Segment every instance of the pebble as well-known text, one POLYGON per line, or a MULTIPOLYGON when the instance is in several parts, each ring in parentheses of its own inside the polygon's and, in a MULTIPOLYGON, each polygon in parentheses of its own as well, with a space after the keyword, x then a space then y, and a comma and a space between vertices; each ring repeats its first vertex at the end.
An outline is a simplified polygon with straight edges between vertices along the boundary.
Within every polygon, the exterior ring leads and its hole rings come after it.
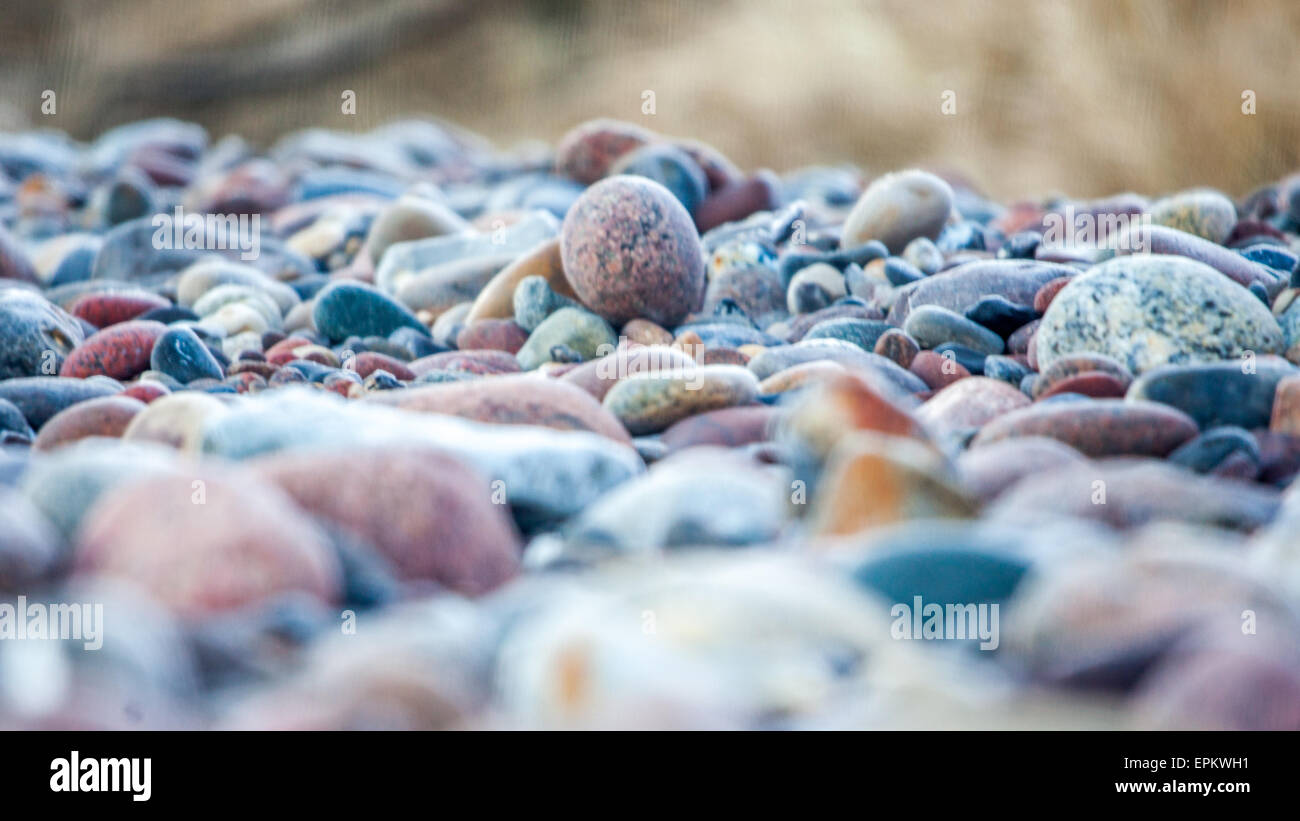
POLYGON ((966 318, 983 326, 999 336, 1005 339, 1037 318, 1040 313, 1037 306, 1019 305, 1004 297, 995 295, 985 297, 966 310, 966 318))
POLYGON ((149 291, 131 291, 115 293, 88 294, 76 300, 68 310, 72 315, 85 320, 97 328, 101 328, 135 319, 150 311, 171 307, 171 302, 149 291))
POLYGON ((840 271, 827 263, 815 263, 798 271, 790 281, 787 290, 787 309, 790 314, 810 314, 827 307, 847 293, 844 278, 840 271))
POLYGON ((866 189, 845 220, 840 243, 845 246, 859 245, 871 240, 881 241, 893 254, 902 254, 910 241, 920 237, 936 239, 953 209, 953 191, 947 183, 932 174, 917 170, 908 170, 880 176, 866 189))
POLYGON ((1059 440, 1092 457, 1135 455, 1162 457, 1199 433, 1195 421, 1179 410, 1155 402, 1136 400, 1099 399, 1086 402, 1038 404, 999 416, 983 428, 972 443, 973 447, 1020 436, 1045 436, 1059 440))
POLYGON ((836 339, 813 339, 794 344, 767 349, 750 360, 748 367, 761 381, 789 367, 815 361, 832 361, 849 368, 865 370, 878 374, 906 392, 913 393, 926 390, 927 386, 923 381, 891 360, 877 354, 864 351, 856 345, 836 339))
POLYGON ((639 177, 621 176, 608 178, 588 188, 565 217, 561 233, 561 252, 565 274, 582 303, 616 325, 639 316, 665 326, 674 325, 701 304, 704 287, 704 262, 698 234, 688 213, 668 191, 656 183, 639 177))
POLYGON ((560 140, 556 150, 555 168, 557 173, 571 178, 585 185, 591 185, 607 175, 616 161, 626 154, 653 141, 654 137, 650 132, 634 124, 608 119, 599 119, 582 124, 571 131, 560 140))
POLYGON ((688 369, 637 373, 622 379, 606 393, 602 404, 634 435, 659 432, 688 417, 699 413, 751 403, 759 394, 758 379, 747 369, 731 365, 707 365, 688 369))
POLYGON ((688 212, 694 214, 708 193, 708 183, 704 171, 686 151, 670 144, 658 143, 641 146, 625 153, 615 161, 609 171, 611 175, 630 175, 644 177, 658 183, 671 192, 688 212))
POLYGON ((1063 442, 1048 437, 1027 436, 1006 439, 962 452, 956 462, 963 487, 983 505, 989 504, 1003 492, 1024 478, 1038 472, 1068 465, 1078 465, 1086 462, 1086 458, 1076 450, 1063 442))
POLYGON ((1197 473, 1220 473, 1224 469, 1232 469, 1236 466, 1249 469, 1249 474, 1240 478, 1253 479, 1258 470, 1260 461, 1260 449, 1253 435, 1241 427, 1226 425, 1209 428, 1192 440, 1179 447, 1169 455, 1169 462, 1183 466, 1197 473))
POLYGON ((552 361, 552 351, 557 346, 563 346, 574 352, 584 360, 592 359, 612 351, 617 341, 613 328, 599 316, 579 308, 567 307, 554 312, 538 325, 518 352, 517 357, 520 367, 525 370, 531 370, 546 362, 552 361))
POLYGON ((1177 257, 1153 255, 1117 258, 1099 265, 1073 280, 1060 292, 1044 315, 1036 337, 1039 366, 1047 369, 1059 357, 1078 352, 1102 353, 1113 357, 1137 375, 1160 365, 1238 359, 1245 353, 1280 353, 1283 349, 1282 332, 1271 315, 1249 292, 1199 262, 1177 257))
POLYGON ((1131 399, 1155 401, 1174 407, 1191 416, 1202 429, 1226 425, 1253 428, 1267 427, 1273 412, 1275 395, 1280 382, 1299 372, 1285 361, 1261 357, 1258 362, 1225 362, 1195 365, 1166 366, 1146 372, 1133 383, 1127 394, 1131 399))
POLYGON ((531 277, 541 277, 553 292, 572 301, 575 297, 564 274, 558 237, 538 243, 533 249, 522 254, 492 277, 475 299, 465 320, 471 322, 488 318, 516 318, 515 295, 520 283, 531 277))
POLYGON ((908 369, 920 378, 931 390, 939 390, 959 380, 971 376, 971 372, 953 357, 943 355, 927 350, 922 350, 913 359, 908 369))
POLYGON ((542 276, 529 276, 521 280, 515 289, 513 299, 513 319, 525 332, 532 333, 553 313, 563 308, 580 308, 577 302, 556 292, 542 276))
POLYGON ((1138 224, 1132 227, 1118 244, 1117 256, 1171 255, 1200 262, 1243 287, 1258 283, 1270 294, 1276 293, 1286 282, 1269 269, 1215 243, 1176 229, 1156 225, 1146 226, 1138 224))
POLYGON ((882 320, 872 320, 849 317, 840 317, 821 321, 803 335, 802 339, 816 339, 821 338, 838 339, 852 343, 865 350, 880 353, 874 350, 878 342, 886 333, 894 329, 882 320))
POLYGON ((915 414, 918 421, 939 431, 953 431, 983 428, 992 419, 1028 406, 1031 401, 1022 392, 1004 382, 986 377, 970 377, 953 381, 945 387, 941 386, 932 397, 922 404, 915 414))
POLYGON ((16 288, 0 287, 0 380, 20 377, 57 374, 65 359, 84 339, 82 328, 74 317, 34 293, 16 288))
POLYGON ((386 336, 402 326, 427 334, 427 329, 411 311, 378 290, 357 282, 335 282, 317 294, 312 312, 315 328, 331 340, 338 341, 353 335, 366 336, 386 336))
POLYGON ((529 333, 512 319, 483 319, 465 325, 456 336, 456 347, 461 350, 486 349, 500 350, 517 355, 528 339, 529 333))
POLYGON ((1003 339, 991 330, 957 313, 935 305, 924 305, 913 309, 909 314, 902 328, 923 348, 935 348, 947 342, 955 342, 985 355, 1000 354, 1004 348, 1003 339))
POLYGON ((1043 285, 1058 277, 1074 275, 1075 270, 1067 266, 1034 261, 1016 260, 980 260, 962 264, 910 286, 903 287, 890 309, 888 320, 901 326, 912 308, 924 305, 935 305, 963 315, 988 295, 998 295, 1015 304, 1032 304, 1035 295, 1043 285))
POLYGON ((8 401, 18 408, 32 429, 38 431, 53 416, 60 411, 79 402, 118 393, 121 388, 103 382, 69 377, 37 376, 0 381, 0 399, 8 401))
POLYGON ((692 369, 698 364, 689 354, 677 348, 660 344, 628 348, 622 347, 606 356, 585 362, 562 374, 559 380, 576 385, 589 393, 598 400, 602 400, 611 388, 621 380, 637 373, 671 372, 692 369))
POLYGON ((904 331, 897 328, 891 328, 883 333, 877 340, 873 348, 873 352, 890 360, 904 368, 909 368, 920 351, 919 343, 904 331))
POLYGON ((1157 201, 1150 207, 1151 220, 1157 225, 1178 229, 1217 244, 1224 244, 1237 221, 1237 211, 1232 201, 1217 191, 1202 189, 1176 194, 1157 201))
POLYGON ((150 369, 164 373, 183 384, 199 379, 221 379, 224 375, 220 364, 200 338, 189 327, 169 328, 156 339, 150 355, 150 369))
POLYGON ((700 413, 683 419, 664 430, 659 440, 671 451, 703 446, 716 446, 735 448, 766 441, 772 437, 781 415, 778 409, 760 405, 734 407, 700 413))

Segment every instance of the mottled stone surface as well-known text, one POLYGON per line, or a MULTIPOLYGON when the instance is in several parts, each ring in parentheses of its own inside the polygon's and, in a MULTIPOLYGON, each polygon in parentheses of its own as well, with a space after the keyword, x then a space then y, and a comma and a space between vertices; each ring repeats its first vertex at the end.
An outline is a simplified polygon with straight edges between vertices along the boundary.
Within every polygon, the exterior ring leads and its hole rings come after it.
POLYGON ((947 183, 932 174, 917 170, 908 170, 885 175, 876 179, 862 195, 846 219, 841 236, 841 244, 847 247, 861 244, 870 240, 879 240, 894 254, 902 254, 908 243, 919 237, 936 238, 953 208, 953 191, 947 183))
POLYGON ((1202 189, 1179 193, 1160 200, 1153 204, 1150 211, 1152 221, 1157 225, 1173 228, 1190 233, 1214 243, 1224 244, 1237 221, 1236 208, 1230 199, 1217 191, 1202 189))
POLYGON ((991 420, 1003 414, 1028 406, 1031 402, 1023 393, 1004 382, 984 377, 968 377, 954 382, 938 391, 917 410, 916 416, 919 421, 938 430, 955 430, 981 428, 991 420))
POLYGON ((1202 362, 1238 358, 1246 352, 1279 353, 1283 350, 1282 332, 1266 306, 1246 290, 1196 261, 1176 257, 1154 255, 1117 258, 1097 266, 1075 279, 1060 292, 1042 319, 1036 342, 1039 366, 1047 369, 1058 358, 1077 352, 1103 353, 1117 360, 1137 374, 1163 364, 1202 362))
POLYGON ((631 434, 638 435, 661 431, 687 417, 700 413, 750 403, 758 396, 758 381, 751 372, 741 367, 728 365, 708 365, 691 369, 638 373, 619 381, 605 396, 603 403, 606 409, 617 417, 631 434))
POLYGON ((66 356, 84 340, 83 329, 77 320, 33 291, 0 286, 0 380, 20 377, 57 374, 66 356))
POLYGON ((1286 378, 1300 372, 1285 361, 1271 357, 1262 357, 1256 361, 1167 366, 1148 371, 1133 383, 1126 394, 1129 398, 1159 402, 1177 408, 1192 417, 1203 429, 1220 425, 1234 425, 1247 428, 1267 427, 1274 407, 1274 397, 1280 382, 1286 378))
POLYGON ((1109 399, 1060 403, 1042 403, 1000 416, 982 428, 971 446, 975 447, 1009 438, 1028 436, 1044 436, 1057 439, 1092 457, 1131 455, 1163 456, 1198 433, 1198 429, 1194 420, 1174 408, 1152 402, 1109 399))

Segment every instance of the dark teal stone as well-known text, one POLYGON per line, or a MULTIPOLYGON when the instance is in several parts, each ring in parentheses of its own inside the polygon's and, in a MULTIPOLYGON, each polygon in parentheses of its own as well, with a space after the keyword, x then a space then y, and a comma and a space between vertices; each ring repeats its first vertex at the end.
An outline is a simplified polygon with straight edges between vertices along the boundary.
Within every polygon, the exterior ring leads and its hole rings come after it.
POLYGON ((342 340, 351 335, 366 336, 373 335, 386 336, 400 328, 409 328, 428 337, 429 332, 411 311, 390 297, 367 285, 357 282, 340 281, 329 285, 318 294, 313 310, 313 316, 317 330, 332 341, 342 340))
POLYGON ((804 339, 826 338, 839 339, 850 342, 868 351, 874 351, 875 344, 882 335, 893 327, 883 320, 872 320, 848 317, 840 317, 822 321, 815 325, 804 335, 804 339))
POLYGON ((1019 387, 1026 376, 1031 375, 1031 371, 1027 367, 1011 357, 999 355, 985 357, 984 364, 984 376, 1006 382, 1011 385, 1019 387))
POLYGON ((644 177, 659 183, 669 190, 692 215, 706 195, 708 189, 706 176, 698 164, 682 149, 667 143, 656 143, 640 147, 620 157, 611 169, 611 174, 626 174, 644 177))
POLYGON ((1260 458, 1259 446, 1253 435, 1245 429, 1234 426, 1222 426, 1209 429, 1193 439, 1179 447, 1168 456, 1169 461, 1183 466, 1198 473, 1208 473, 1233 454, 1240 453, 1251 462, 1258 465, 1260 458))
POLYGON ((998 252, 998 259, 1035 259, 1036 252, 1044 237, 1039 231, 1023 231, 1011 236, 1001 247, 998 252))
POLYGON ((185 385, 197 379, 222 379, 224 375, 221 365, 207 346, 194 331, 187 327, 170 328, 157 339, 151 354, 150 364, 152 369, 165 373, 185 385))
POLYGON ((1142 374, 1130 387, 1126 395, 1130 399, 1145 399, 1169 405, 1183 411, 1193 418, 1202 429, 1228 425, 1250 429, 1268 426, 1278 381, 1298 371, 1289 364, 1275 360, 1260 360, 1255 362, 1253 372, 1243 372, 1244 359, 1202 364, 1164 366, 1142 374))
POLYGON ((82 401, 116 394, 121 389, 110 380, 84 379, 52 376, 31 377, 11 379, 0 382, 0 399, 6 400, 16 406, 34 430, 38 430, 50 418, 60 411, 82 401))

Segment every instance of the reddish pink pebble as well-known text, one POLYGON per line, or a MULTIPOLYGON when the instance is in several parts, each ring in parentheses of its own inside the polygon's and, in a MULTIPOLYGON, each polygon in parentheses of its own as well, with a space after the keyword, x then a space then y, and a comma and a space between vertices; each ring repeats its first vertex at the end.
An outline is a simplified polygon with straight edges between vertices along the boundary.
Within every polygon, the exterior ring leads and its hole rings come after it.
POLYGON ((909 369, 913 373, 919 377, 933 390, 939 390, 957 381, 970 376, 970 372, 959 363, 933 351, 921 351, 914 358, 909 369))

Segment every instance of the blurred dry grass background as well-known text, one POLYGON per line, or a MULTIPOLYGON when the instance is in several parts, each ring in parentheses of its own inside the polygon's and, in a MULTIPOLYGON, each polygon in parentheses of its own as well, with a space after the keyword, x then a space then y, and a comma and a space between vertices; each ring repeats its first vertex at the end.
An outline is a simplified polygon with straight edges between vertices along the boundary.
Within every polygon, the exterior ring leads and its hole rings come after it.
POLYGON ((915 163, 960 172, 999 197, 1162 191, 1206 183, 1236 194, 1300 168, 1300 3, 1284 0, 1230 2, 1138 0, 1063 0, 978 2, 883 0, 737 0, 705 4, 683 0, 375 0, 366 3, 331 0, 11 0, 0 19, 0 126, 50 125, 86 138, 113 124, 159 114, 195 119, 219 135, 233 131, 263 141, 304 125, 361 131, 407 114, 434 114, 480 131, 502 145, 531 137, 553 140, 582 119, 607 115, 710 141, 744 165, 786 169, 813 162, 855 162, 874 172, 915 163), (40 115, 40 91, 58 91, 58 114, 40 115), (342 90, 357 91, 357 115, 340 113, 342 90), (941 94, 956 91, 957 115, 940 114, 941 94), (657 113, 641 114, 642 91, 655 91, 657 113), (1257 94, 1256 116, 1241 111, 1244 88, 1257 94))

